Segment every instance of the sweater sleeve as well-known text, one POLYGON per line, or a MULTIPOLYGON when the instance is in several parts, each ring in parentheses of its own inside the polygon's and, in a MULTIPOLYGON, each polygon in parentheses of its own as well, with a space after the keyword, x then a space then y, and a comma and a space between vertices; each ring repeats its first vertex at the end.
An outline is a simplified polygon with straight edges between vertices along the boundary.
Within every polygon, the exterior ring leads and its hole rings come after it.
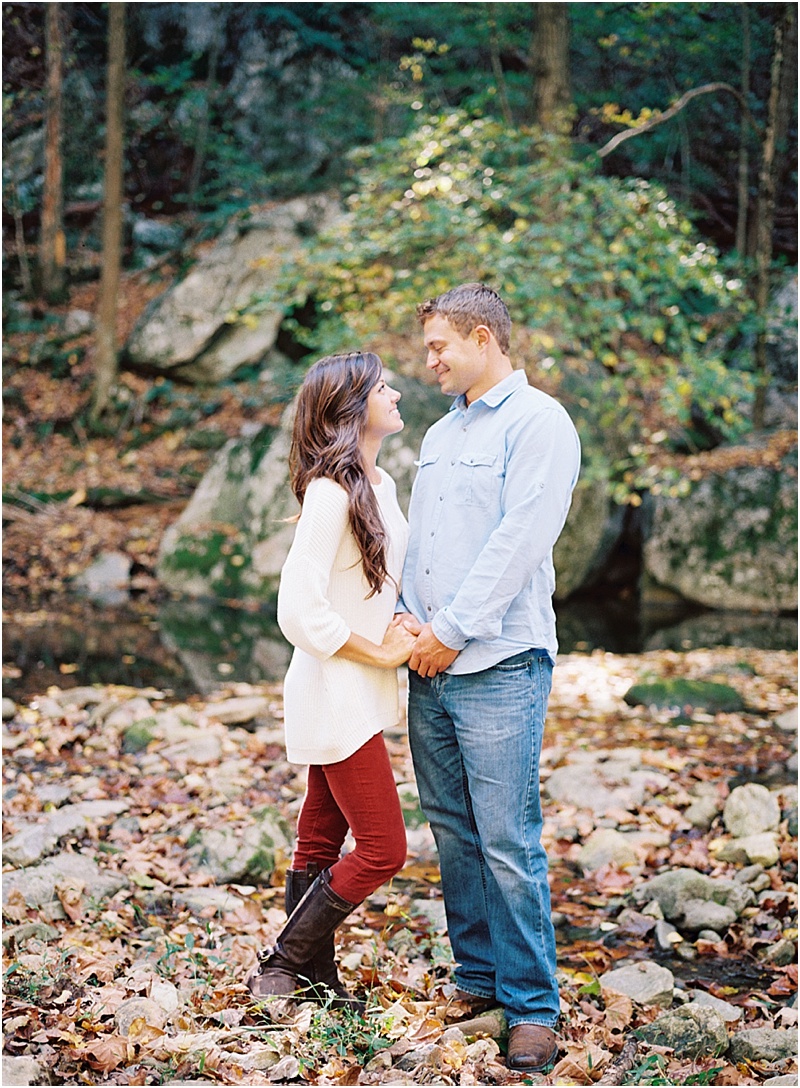
POLYGON ((277 619, 282 632, 290 643, 320 660, 329 658, 346 643, 350 635, 350 629, 342 617, 334 611, 328 598, 328 586, 335 559, 344 535, 349 529, 349 503, 347 494, 341 486, 326 478, 318 478, 311 482, 305 494, 294 540, 282 570, 278 596, 277 619))

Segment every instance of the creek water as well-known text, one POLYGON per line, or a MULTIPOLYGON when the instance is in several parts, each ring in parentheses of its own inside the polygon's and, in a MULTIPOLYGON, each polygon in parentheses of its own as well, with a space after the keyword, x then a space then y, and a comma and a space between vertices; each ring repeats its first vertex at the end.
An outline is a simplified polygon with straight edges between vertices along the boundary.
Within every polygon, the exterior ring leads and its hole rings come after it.
MULTIPOLYGON (((273 609, 252 610, 190 600, 132 601, 114 605, 66 597, 40 606, 20 599, 4 601, 3 693, 18 702, 55 684, 63 688, 100 683, 159 688, 183 699, 192 694, 206 695, 226 684, 282 682, 292 652, 279 631, 273 609)), ((560 653, 590 653, 597 650, 626 654, 662 649, 685 650, 718 646, 769 649, 794 649, 797 645, 797 615, 772 615, 645 607, 632 597, 589 597, 556 606, 560 653)))

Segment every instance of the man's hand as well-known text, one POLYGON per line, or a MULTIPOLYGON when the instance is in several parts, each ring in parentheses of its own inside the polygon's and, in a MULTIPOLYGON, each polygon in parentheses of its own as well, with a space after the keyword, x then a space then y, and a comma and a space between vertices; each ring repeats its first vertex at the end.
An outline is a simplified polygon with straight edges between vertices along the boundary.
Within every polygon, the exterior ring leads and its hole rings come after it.
POLYGON ((422 626, 408 664, 409 668, 416 670, 421 677, 432 677, 444 670, 455 660, 459 652, 443 644, 434 634, 430 622, 422 626))

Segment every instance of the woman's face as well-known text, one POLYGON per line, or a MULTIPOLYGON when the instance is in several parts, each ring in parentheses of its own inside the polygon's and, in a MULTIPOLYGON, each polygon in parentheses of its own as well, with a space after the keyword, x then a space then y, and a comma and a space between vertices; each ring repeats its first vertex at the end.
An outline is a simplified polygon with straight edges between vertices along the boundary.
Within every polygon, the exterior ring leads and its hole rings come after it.
POLYGON ((389 435, 397 433, 403 429, 404 423, 396 406, 402 394, 391 388, 382 377, 370 391, 367 401, 367 415, 365 429, 365 438, 376 438, 380 440, 389 435))

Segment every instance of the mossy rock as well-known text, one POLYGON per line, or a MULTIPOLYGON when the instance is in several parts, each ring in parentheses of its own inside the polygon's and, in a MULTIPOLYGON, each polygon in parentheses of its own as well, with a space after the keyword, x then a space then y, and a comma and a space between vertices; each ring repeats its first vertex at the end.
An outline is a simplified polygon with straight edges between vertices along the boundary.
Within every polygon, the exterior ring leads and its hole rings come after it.
POLYGON ((128 754, 133 754, 145 750, 156 735, 153 728, 155 721, 154 717, 135 722, 125 730, 122 743, 122 752, 128 754))
POLYGON ((675 678, 637 684, 630 688, 624 697, 624 701, 630 706, 642 705, 664 709, 702 708, 710 712, 736 712, 745 710, 745 704, 739 693, 728 685, 718 683, 675 678))

